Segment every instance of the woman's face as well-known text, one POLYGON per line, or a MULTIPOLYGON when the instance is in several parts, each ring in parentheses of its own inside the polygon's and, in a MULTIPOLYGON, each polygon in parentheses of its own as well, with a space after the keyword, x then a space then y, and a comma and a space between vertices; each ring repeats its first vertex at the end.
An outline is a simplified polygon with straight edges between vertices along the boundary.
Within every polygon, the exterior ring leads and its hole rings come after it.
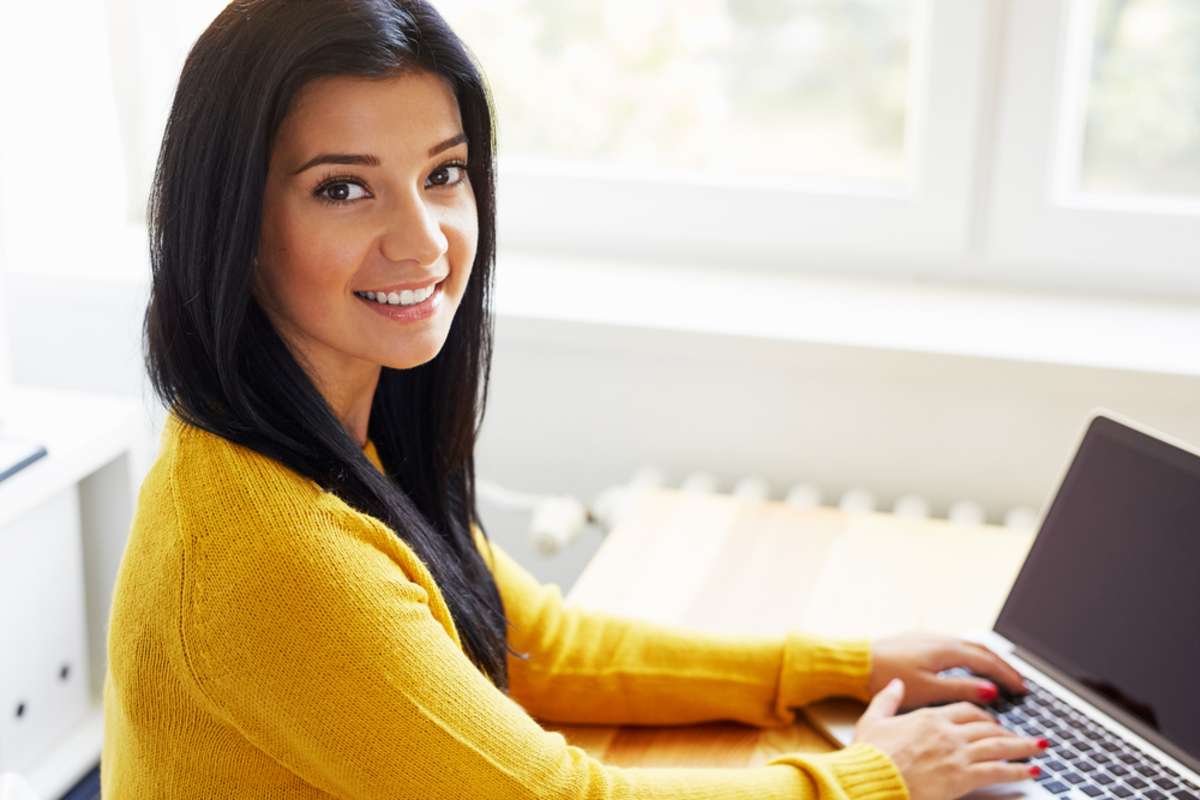
POLYGON ((378 367, 411 368, 431 360, 440 351, 466 287, 476 253, 478 226, 475 199, 466 171, 468 149, 458 106, 450 86, 436 75, 413 73, 380 80, 338 76, 316 80, 302 88, 277 134, 271 155, 263 203, 263 220, 256 274, 256 297, 281 334, 323 386, 341 388, 377 378, 378 367), (426 300, 419 302, 429 286, 436 289, 426 300))

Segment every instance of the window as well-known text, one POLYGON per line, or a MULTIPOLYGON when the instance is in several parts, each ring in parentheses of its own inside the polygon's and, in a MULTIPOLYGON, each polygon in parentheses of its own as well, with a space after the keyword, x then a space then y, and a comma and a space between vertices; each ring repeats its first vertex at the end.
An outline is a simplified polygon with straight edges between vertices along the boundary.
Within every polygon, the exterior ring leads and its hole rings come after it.
POLYGON ((470 43, 489 72, 498 107, 505 159, 560 160, 617 166, 638 174, 703 173, 734 182, 746 177, 796 177, 903 182, 908 176, 906 127, 911 117, 910 82, 917 7, 915 0, 760 0, 751 3, 720 0, 619 0, 603 3, 564 3, 559 0, 456 0, 439 6, 457 31, 470 43))
MULTIPOLYGON (((434 0, 479 58, 493 87, 498 113, 501 247, 757 269, 850 272, 1156 293, 1200 292, 1200 72, 1200 4, 1192 0, 600 0, 434 0)), ((70 217, 108 228, 114 215, 141 223, 164 118, 184 55, 223 0, 110 0, 66 19, 39 3, 4 12, 5 107, 27 109, 26 123, 0 131, 9 152, 68 154, 77 191, 68 198, 37 170, 52 158, 9 158, 0 208, 17 240, 46 221, 37 208, 69 206, 70 217), (18 34, 51 25, 91 71, 39 62, 36 38, 18 34), (115 112, 98 101, 109 75, 116 90, 115 112), (44 63, 36 82, 17 82, 27 63, 44 63), (86 109, 89 137, 75 134, 80 109, 86 109)), ((19 260, 31 264, 45 235, 30 236, 19 260)))
POLYGON ((746 267, 829 267, 829 258, 868 259, 879 271, 899 268, 892 254, 948 257, 964 248, 969 218, 970 171, 982 77, 983 2, 933 0, 667 0, 649 5, 626 0, 581 4, 534 0, 452 0, 439 6, 481 59, 495 91, 501 125, 501 246, 568 248, 580 252, 657 256, 746 267))
POLYGON ((1081 66, 1087 81, 1081 133, 1078 191, 1091 194, 1135 195, 1200 200, 1200 5, 1191 0, 1100 0, 1079 18, 1080 34, 1084 36, 1089 58, 1081 66))
POLYGON ((1003 58, 1002 88, 987 246, 990 270, 1010 278, 1037 283, 1170 294, 1200 292, 1200 171, 1200 38, 1200 8, 1187 0, 1013 0, 1003 58))

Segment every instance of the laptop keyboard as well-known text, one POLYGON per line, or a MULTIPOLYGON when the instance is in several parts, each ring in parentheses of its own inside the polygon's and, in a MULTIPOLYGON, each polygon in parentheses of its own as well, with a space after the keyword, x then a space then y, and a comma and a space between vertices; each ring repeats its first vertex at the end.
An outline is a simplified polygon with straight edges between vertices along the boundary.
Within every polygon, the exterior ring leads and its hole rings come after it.
MULTIPOLYGON (((1129 800, 1135 798, 1150 800, 1200 800, 1200 788, 1174 770, 1143 753, 1114 733, 1105 729, 1057 698, 1030 677, 1024 677, 1030 693, 1023 696, 1011 695, 1002 689, 1000 698, 989 707, 1004 727, 1022 735, 1050 738, 1051 748, 1029 760, 1041 768, 1041 774, 1036 780, 1049 792, 1064 800, 1129 800)), ((948 676, 971 676, 967 670, 955 669, 941 673, 948 676)))

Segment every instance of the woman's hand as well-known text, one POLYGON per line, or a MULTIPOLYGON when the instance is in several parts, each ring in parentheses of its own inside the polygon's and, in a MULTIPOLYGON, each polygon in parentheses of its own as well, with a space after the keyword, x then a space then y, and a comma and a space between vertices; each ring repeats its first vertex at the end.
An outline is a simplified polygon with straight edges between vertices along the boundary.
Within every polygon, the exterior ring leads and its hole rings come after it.
POLYGON ((896 716, 905 694, 904 681, 894 680, 875 696, 856 726, 855 741, 872 744, 887 754, 897 766, 907 786, 911 800, 951 800, 990 784, 1023 780, 1038 775, 1038 768, 1007 761, 1033 756, 1046 747, 1046 741, 1017 736, 1003 728, 986 712, 973 704, 962 702, 935 708, 926 708, 896 716))
POLYGON ((907 634, 873 641, 871 648, 872 666, 868 686, 870 695, 875 695, 894 678, 901 678, 906 686, 905 709, 952 701, 992 702, 999 695, 997 683, 1013 694, 1025 694, 1027 690, 1021 677, 1014 668, 985 646, 960 639, 919 634, 907 634), (955 667, 963 667, 978 675, 993 679, 962 677, 942 677, 937 673, 955 667))

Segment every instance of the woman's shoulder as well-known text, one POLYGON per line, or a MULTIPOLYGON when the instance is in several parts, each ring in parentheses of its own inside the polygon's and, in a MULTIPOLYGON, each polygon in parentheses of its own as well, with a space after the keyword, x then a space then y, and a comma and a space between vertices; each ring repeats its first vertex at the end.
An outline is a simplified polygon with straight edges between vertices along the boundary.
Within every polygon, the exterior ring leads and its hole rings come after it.
POLYGON ((337 496, 278 460, 192 424, 172 413, 165 422, 159 459, 160 481, 169 482, 168 493, 174 504, 185 546, 195 554, 217 559, 219 553, 263 549, 278 553, 281 547, 293 552, 314 548, 327 550, 347 544, 347 539, 366 539, 376 546, 393 549, 395 537, 378 521, 353 509, 337 496))
POLYGON ((143 489, 144 502, 170 502, 188 555, 214 558, 221 553, 256 549, 303 548, 306 542, 329 544, 336 530, 359 527, 368 523, 334 495, 321 488, 317 483, 275 459, 212 432, 193 425, 171 413, 165 421, 159 458, 146 482, 156 484, 157 491, 143 489))
POLYGON ((192 503, 253 502, 256 506, 265 502, 269 507, 276 501, 298 496, 312 501, 323 492, 316 483, 272 458, 217 434, 189 423, 172 412, 164 423, 160 459, 164 461, 178 499, 186 499, 192 503))

